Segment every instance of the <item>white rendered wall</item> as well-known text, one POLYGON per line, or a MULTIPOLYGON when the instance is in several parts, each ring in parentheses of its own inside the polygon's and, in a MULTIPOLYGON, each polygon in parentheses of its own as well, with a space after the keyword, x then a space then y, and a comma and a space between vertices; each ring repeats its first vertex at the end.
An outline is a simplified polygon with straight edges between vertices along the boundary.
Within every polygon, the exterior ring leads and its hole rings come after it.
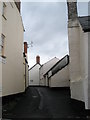
POLYGON ((53 64, 54 66, 59 60, 59 59, 55 57, 55 58, 52 59, 43 65, 40 69, 40 85, 43 86, 47 86, 47 79, 43 76, 52 66, 53 68, 53 64))
POLYGON ((58 72, 53 76, 51 77, 49 83, 49 87, 70 87, 69 76, 69 65, 67 66, 58 72))
POLYGON ((80 27, 78 21, 79 20, 75 20, 77 21, 69 22, 69 28, 68 30, 69 34, 68 32, 69 45, 69 49, 70 61, 70 65, 69 69, 70 73, 70 84, 71 94, 71 98, 82 101, 84 101, 83 85, 82 79, 81 76, 81 65, 80 56, 81 58, 80 53, 80 27))
POLYGON ((6 9, 5 7, 6 11, 5 16, 7 20, 4 19, 4 17, 2 17, 2 32, 5 36, 5 50, 4 48, 6 59, 6 63, 2 65, 2 92, 3 96, 14 94, 22 92, 24 92, 25 88, 24 79, 23 60, 23 26, 21 17, 19 12, 14 2, 11 3, 9 2, 4 3, 6 4, 6 9))
MULTIPOLYGON (((78 23, 79 27, 75 27, 76 26, 76 22, 74 21, 73 23, 75 24, 74 27, 69 27, 69 44, 70 60, 70 84, 71 94, 71 98, 85 102, 85 107, 86 109, 90 109, 90 104, 89 102, 90 100, 89 88, 90 84, 89 86, 88 70, 89 65, 88 64, 88 32, 85 33, 82 29, 81 25, 79 24, 78 23)), ((71 25, 73 26, 72 22, 71 25)))
POLYGON ((35 86, 38 85, 36 86, 40 85, 40 81, 39 72, 40 65, 38 64, 30 70, 29 71, 29 85, 34 86, 35 86))
POLYGON ((29 73, 28 68, 28 64, 26 64, 26 87, 30 86, 29 85, 29 73))
POLYGON ((88 109, 88 94, 89 96, 88 91, 88 32, 85 33, 82 29, 80 25, 80 59, 81 73, 81 77, 83 85, 83 92, 84 96, 85 108, 88 109))

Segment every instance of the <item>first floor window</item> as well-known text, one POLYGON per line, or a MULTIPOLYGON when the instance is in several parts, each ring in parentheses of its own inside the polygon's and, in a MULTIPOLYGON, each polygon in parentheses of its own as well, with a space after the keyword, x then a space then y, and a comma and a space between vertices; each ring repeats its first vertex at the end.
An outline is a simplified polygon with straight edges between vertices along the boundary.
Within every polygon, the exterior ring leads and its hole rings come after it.
POLYGON ((6 5, 3 1, 2 12, 2 16, 5 17, 6 9, 6 5))
POLYGON ((2 33, 1 35, 0 44, 0 56, 4 56, 4 45, 5 37, 2 33))

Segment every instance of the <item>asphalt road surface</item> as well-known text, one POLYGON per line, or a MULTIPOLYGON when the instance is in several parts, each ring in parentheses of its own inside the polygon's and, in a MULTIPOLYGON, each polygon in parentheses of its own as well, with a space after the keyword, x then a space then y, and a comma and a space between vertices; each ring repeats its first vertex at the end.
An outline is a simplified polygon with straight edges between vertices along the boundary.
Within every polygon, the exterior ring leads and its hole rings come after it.
MULTIPOLYGON (((75 111, 72 106, 71 104, 70 95, 70 91, 69 89, 53 88, 53 89, 45 87, 29 87, 26 92, 17 102, 18 103, 10 103, 15 105, 11 105, 11 106, 15 106, 13 107, 11 107, 13 108, 5 111, 4 109, 5 112, 3 112, 3 118, 13 119, 17 120, 24 119, 26 120, 28 117, 28 119, 33 118, 51 118, 49 119, 58 118, 86 118, 86 116, 81 112, 75 111)), ((10 108, 10 105, 8 106, 6 106, 10 108)))

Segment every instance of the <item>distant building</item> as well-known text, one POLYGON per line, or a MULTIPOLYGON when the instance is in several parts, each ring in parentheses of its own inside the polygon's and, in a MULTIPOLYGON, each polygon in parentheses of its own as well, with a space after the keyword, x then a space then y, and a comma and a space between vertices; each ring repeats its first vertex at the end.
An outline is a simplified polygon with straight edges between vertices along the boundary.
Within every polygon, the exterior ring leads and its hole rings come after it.
POLYGON ((23 66, 23 37, 24 29, 22 21, 22 18, 20 14, 20 2, 0 2, 0 96, 6 96, 15 94, 20 93, 25 91, 24 71, 23 66))
POLYGON ((40 67, 40 85, 43 86, 48 86, 48 82, 44 75, 47 73, 47 70, 48 72, 51 67, 52 69, 52 66, 56 64, 59 60, 58 58, 54 57, 54 58, 44 64, 40 67))
POLYGON ((67 55, 64 57, 55 64, 44 76, 47 80, 48 82, 48 86, 51 87, 70 87, 69 78, 69 56, 67 55))
POLYGON ((27 50, 28 46, 27 42, 24 42, 24 51, 23 55, 24 61, 23 60, 24 70, 24 78, 25 90, 29 85, 29 74, 28 70, 29 68, 28 61, 27 50))
POLYGON ((39 69, 41 66, 40 61, 40 57, 38 55, 36 58, 36 64, 32 67, 29 69, 29 86, 39 86, 40 84, 40 78, 39 73, 39 69))
POLYGON ((67 0, 68 10, 68 32, 69 48, 70 62, 69 66, 70 80, 70 86, 71 94, 71 98, 75 100, 82 101, 84 104, 85 102, 85 109, 90 109, 90 78, 89 73, 90 69, 89 62, 90 61, 88 57, 90 53, 88 52, 89 48, 88 48, 90 44, 89 40, 90 28, 90 16, 88 16, 78 17, 77 10, 77 2, 76 0, 72 0, 72 2, 69 2, 69 0, 67 0))

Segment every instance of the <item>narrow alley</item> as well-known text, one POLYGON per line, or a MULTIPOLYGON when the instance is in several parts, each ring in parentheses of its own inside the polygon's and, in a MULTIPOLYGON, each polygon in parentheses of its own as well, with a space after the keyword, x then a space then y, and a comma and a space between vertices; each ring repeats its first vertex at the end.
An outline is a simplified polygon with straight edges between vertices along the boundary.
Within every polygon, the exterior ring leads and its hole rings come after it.
POLYGON ((90 43, 89 37, 90 33, 90 16, 88 13, 88 9, 90 5, 90 2, 79 2, 79 0, 66 0, 62 2, 50 0, 37 2, 33 2, 20 0, 13 0, 11 1, 1 0, 0 5, 0 120, 18 120, 37 119, 44 118, 53 120, 54 119, 59 118, 59 120, 68 119, 72 119, 90 120, 90 59, 89 57, 90 55, 89 49, 90 43))
POLYGON ((24 119, 26 120, 28 118, 52 118, 50 119, 57 118, 85 118, 85 115, 82 111, 80 114, 80 111, 75 111, 72 106, 71 103, 70 96, 70 92, 69 88, 55 88, 39 87, 29 87, 23 95, 19 98, 18 99, 16 103, 12 102, 13 106, 14 107, 12 107, 9 105, 5 107, 3 107, 3 119, 5 118, 9 119, 13 119, 17 120, 18 119, 24 119), (8 108, 10 109, 9 110, 6 110, 6 108, 8 108))

